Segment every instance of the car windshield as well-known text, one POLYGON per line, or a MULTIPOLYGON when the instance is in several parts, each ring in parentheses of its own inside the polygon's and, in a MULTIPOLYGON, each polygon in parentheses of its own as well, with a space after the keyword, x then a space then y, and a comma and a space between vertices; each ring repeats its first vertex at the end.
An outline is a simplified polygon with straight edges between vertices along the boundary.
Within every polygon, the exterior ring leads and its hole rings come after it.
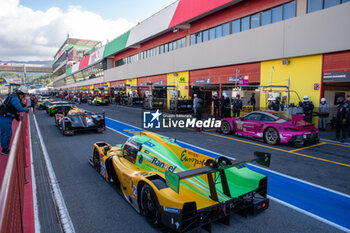
POLYGON ((277 117, 287 121, 291 121, 292 117, 291 119, 291 115, 283 112, 278 112, 280 113, 273 113, 273 115, 277 117))

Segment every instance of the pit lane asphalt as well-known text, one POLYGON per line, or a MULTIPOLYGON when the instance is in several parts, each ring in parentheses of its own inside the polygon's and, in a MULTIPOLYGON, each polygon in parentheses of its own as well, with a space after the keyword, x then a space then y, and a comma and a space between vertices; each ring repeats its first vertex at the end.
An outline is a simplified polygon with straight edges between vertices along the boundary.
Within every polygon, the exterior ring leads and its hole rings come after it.
MULTIPOLYGON (((104 141, 114 144, 125 142, 126 137, 109 130, 102 134, 90 133, 80 133, 71 137, 63 136, 54 125, 54 119, 47 116, 44 111, 37 111, 36 116, 58 180, 72 220, 77 232, 154 232, 155 230, 150 227, 143 217, 136 213, 128 203, 109 185, 99 176, 87 162, 87 157, 91 152, 93 143, 97 141, 104 141)), ((231 216, 231 226, 213 224, 213 232, 231 232, 235 231, 246 232, 338 232, 335 228, 272 201, 269 209, 258 216, 245 218, 235 215, 231 216)), ((241 142, 237 142, 208 135, 182 130, 159 133, 177 138, 183 141, 227 155, 231 155, 236 158, 249 155, 255 150, 266 151, 266 149, 251 145, 247 146, 241 142)), ((272 169, 296 177, 303 179, 311 177, 307 170, 316 170, 321 166, 327 167, 336 165, 324 163, 320 166, 321 161, 313 161, 307 169, 306 158, 299 158, 295 156, 287 156, 283 153, 273 151, 272 169), (297 163, 293 160, 302 160, 298 166, 305 167, 303 177, 295 176, 293 167, 297 163), (290 169, 279 168, 285 163, 290 163, 290 169)), ((97 112, 105 108, 107 116, 139 127, 141 123, 141 114, 139 110, 122 107, 110 106, 92 106, 82 105, 83 108, 97 112)), ((324 182, 322 177, 318 177, 319 181, 324 182)), ((327 186, 323 183, 317 183, 321 185, 327 186)), ((346 173, 341 175, 344 177, 346 173)))

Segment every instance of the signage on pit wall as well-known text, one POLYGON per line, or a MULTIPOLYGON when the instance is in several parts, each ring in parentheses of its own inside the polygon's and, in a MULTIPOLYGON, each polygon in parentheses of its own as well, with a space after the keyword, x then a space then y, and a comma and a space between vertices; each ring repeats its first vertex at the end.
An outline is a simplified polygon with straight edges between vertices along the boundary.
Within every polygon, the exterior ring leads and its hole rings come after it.
POLYGON ((314 90, 319 90, 320 88, 320 84, 319 83, 315 83, 314 86, 314 90))
POLYGON ((211 83, 211 79, 210 78, 207 78, 203 79, 197 79, 196 82, 198 84, 210 84, 211 83))
POLYGON ((323 82, 333 82, 344 81, 349 82, 350 80, 350 71, 345 71, 343 72, 328 72, 323 73, 323 82))

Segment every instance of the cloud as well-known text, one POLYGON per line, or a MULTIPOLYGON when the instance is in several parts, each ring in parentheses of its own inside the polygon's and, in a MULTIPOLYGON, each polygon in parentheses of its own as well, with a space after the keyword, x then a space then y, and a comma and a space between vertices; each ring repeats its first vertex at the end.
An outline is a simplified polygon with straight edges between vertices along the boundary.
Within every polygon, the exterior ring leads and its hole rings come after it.
POLYGON ((50 8, 45 11, 35 11, 19 4, 19 0, 0 0, 0 60, 52 60, 54 55, 65 40, 68 33, 71 38, 98 40, 105 44, 107 40, 112 40, 132 27, 134 24, 123 18, 115 20, 108 20, 93 12, 83 10, 82 6, 70 6, 66 12, 62 11, 60 8, 54 7, 50 8))

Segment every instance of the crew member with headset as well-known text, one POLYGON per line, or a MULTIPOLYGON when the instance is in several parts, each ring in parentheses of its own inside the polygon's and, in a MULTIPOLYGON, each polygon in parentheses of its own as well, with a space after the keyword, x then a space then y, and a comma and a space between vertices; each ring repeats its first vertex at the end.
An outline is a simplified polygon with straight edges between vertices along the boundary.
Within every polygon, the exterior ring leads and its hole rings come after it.
POLYGON ((302 107, 304 115, 304 120, 308 122, 312 122, 312 112, 314 108, 314 106, 312 102, 313 101, 309 101, 309 98, 306 94, 303 98, 303 102, 301 102, 300 101, 299 106, 302 107))
POLYGON ((10 151, 9 149, 11 137, 12 137, 12 122, 15 118, 18 122, 19 120, 19 112, 28 112, 29 110, 28 108, 24 108, 21 103, 21 101, 25 96, 28 92, 28 90, 25 86, 21 86, 16 92, 16 94, 12 94, 8 96, 1 106, 0 109, 0 141, 2 149, 2 154, 4 155, 8 155, 10 151))

